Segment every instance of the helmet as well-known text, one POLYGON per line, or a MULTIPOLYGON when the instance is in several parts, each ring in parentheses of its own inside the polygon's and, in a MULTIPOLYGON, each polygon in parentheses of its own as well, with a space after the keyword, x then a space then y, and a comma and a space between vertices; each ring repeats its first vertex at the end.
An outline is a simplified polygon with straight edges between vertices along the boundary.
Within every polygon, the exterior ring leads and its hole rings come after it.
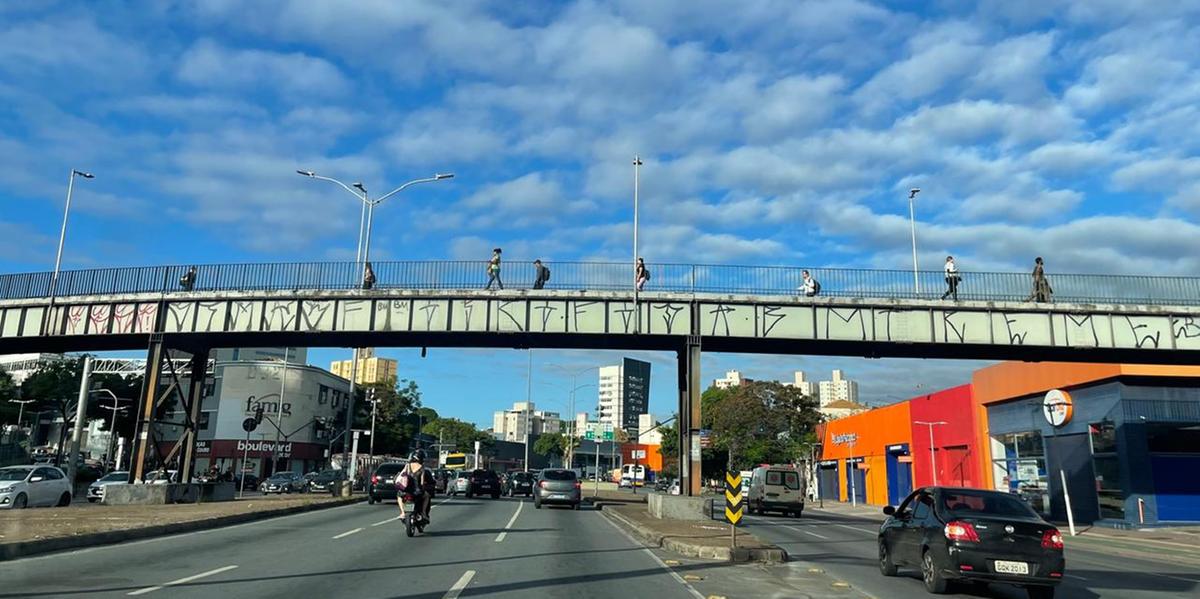
POLYGON ((426 459, 426 452, 422 449, 417 449, 410 454, 409 459, 410 463, 414 462, 423 463, 426 459))

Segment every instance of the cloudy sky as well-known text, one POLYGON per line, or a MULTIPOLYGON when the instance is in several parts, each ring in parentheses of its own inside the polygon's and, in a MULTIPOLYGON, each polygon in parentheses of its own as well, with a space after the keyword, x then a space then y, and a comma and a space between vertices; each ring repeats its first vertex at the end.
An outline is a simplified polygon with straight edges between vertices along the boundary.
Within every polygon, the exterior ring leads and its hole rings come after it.
MULTIPOLYGON (((365 184, 374 193, 434 172, 456 172, 453 182, 411 188, 378 211, 373 256, 377 259, 482 259, 495 244, 513 258, 629 260, 633 154, 643 156, 641 252, 651 261, 907 268, 910 264, 906 189, 921 186, 917 215, 921 262, 935 268, 951 252, 963 270, 1026 270, 1034 254, 1046 256, 1048 272, 1197 274, 1200 259, 1200 4, 1163 0, 997 0, 974 3, 765 0, 560 3, 270 0, 209 2, 37 2, 0 5, 0 271, 46 270, 51 264, 68 172, 75 167, 98 175, 78 185, 64 267, 207 262, 340 260, 353 256, 358 205, 342 189, 295 175, 298 167, 365 184)), ((454 397, 472 397, 461 413, 483 422, 496 404, 524 396, 522 354, 461 351, 420 359, 403 352, 405 370, 448 406, 454 397), (437 373, 465 372, 468 379, 453 385, 437 373)), ((915 386, 961 383, 974 364, 882 361, 713 356, 706 363, 706 379, 733 365, 766 377, 843 365, 857 375, 872 400, 908 395, 915 386)), ((674 376, 664 355, 652 407, 668 412, 674 376)), ((586 365, 618 357, 577 353, 546 360, 586 365)), ((314 363, 334 354, 313 351, 314 363)))

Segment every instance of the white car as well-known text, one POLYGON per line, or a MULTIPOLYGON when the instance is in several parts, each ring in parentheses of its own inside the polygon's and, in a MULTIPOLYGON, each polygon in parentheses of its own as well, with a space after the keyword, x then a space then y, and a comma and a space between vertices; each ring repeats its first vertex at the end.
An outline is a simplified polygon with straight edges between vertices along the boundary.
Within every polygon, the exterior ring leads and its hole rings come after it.
POLYGON ((179 479, 177 470, 171 470, 165 471, 157 470, 149 473, 145 476, 144 481, 145 484, 162 484, 177 483, 179 479))
POLYGON ((18 509, 35 506, 68 506, 71 500, 71 490, 69 481, 61 469, 52 466, 32 465, 0 468, 0 508, 18 509))
POLYGON ((86 497, 88 501, 94 503, 102 500, 104 496, 104 487, 110 484, 122 484, 127 482, 129 473, 126 471, 114 471, 93 482, 88 488, 86 497))

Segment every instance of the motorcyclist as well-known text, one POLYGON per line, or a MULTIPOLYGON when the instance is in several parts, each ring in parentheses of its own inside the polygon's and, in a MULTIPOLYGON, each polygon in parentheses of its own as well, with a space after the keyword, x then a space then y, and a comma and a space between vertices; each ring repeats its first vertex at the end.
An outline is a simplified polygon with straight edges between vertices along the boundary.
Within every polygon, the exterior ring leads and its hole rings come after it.
POLYGON ((436 489, 436 482, 431 472, 423 466, 426 456, 425 450, 417 449, 410 455, 408 464, 400 473, 397 478, 397 499, 402 516, 404 512, 404 495, 410 495, 413 499, 415 512, 423 526, 431 522, 429 517, 432 499, 436 489))

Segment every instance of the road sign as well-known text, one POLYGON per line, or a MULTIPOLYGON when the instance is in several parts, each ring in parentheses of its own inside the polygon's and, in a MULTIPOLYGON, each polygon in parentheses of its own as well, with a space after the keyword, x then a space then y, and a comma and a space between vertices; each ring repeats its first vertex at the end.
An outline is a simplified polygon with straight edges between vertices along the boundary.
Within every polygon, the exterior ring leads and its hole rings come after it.
POLYGON ((725 513, 727 521, 732 525, 736 526, 740 521, 743 515, 744 507, 742 489, 743 480, 740 472, 726 472, 726 479, 725 494, 726 502, 725 513))
POLYGON ((590 430, 589 430, 585 432, 585 439, 588 440, 594 440, 595 436, 594 431, 590 430))
POLYGON ((606 430, 603 434, 603 440, 608 441, 612 441, 614 438, 614 432, 611 430, 606 430))
POLYGON ((711 448, 711 430, 705 429, 701 429, 699 439, 699 444, 702 449, 707 449, 711 448))
POLYGON ((246 433, 253 432, 257 428, 258 424, 258 420, 253 417, 248 417, 243 420, 242 427, 246 433))

